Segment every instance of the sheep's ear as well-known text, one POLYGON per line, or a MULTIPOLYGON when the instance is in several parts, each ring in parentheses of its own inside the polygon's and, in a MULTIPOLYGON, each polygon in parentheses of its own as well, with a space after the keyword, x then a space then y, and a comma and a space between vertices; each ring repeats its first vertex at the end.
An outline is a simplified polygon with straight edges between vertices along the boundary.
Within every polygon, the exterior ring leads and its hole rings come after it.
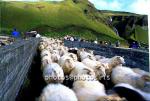
POLYGON ((143 75, 142 78, 143 79, 146 81, 150 81, 150 75, 143 75))

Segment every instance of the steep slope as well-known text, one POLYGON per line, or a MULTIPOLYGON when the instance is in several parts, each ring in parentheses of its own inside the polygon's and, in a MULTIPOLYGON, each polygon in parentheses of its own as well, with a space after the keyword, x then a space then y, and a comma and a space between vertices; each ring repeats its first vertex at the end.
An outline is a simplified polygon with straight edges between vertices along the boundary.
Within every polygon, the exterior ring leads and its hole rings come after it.
POLYGON ((81 34, 79 35, 84 37, 89 35, 88 39, 89 38, 97 38, 98 35, 103 40, 108 40, 112 41, 119 40, 117 39, 122 40, 112 29, 112 28, 107 25, 107 16, 101 14, 96 10, 92 4, 87 1, 89 0, 64 0, 66 1, 58 2, 1 2, 0 7, 2 15, 0 19, 1 19, 2 29, 8 29, 17 28, 18 30, 23 32, 35 29, 39 31, 41 33, 52 36, 56 35, 61 36, 69 33, 74 33, 74 35, 78 35, 79 32, 81 34), (72 30, 70 31, 70 26, 72 30), (89 33, 90 34, 85 34, 85 33, 89 33), (82 29, 81 31, 79 30, 82 29))
POLYGON ((109 11, 99 11, 102 13, 107 16, 111 17, 112 18, 112 22, 108 20, 108 22, 118 30, 120 36, 127 40, 132 40, 140 42, 142 44, 147 44, 148 46, 148 16, 146 15, 141 15, 127 12, 123 12, 109 11))

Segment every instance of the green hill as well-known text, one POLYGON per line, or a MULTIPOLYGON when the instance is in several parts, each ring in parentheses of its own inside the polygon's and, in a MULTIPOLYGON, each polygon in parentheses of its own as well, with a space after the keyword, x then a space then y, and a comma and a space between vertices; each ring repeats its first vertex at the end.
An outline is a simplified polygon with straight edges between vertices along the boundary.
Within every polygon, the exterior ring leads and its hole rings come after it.
POLYGON ((132 40, 140 42, 142 44, 147 44, 148 46, 148 17, 147 15, 143 15, 137 14, 126 12, 111 11, 103 10, 105 11, 100 11, 98 12, 105 14, 103 15, 108 16, 112 18, 112 22, 110 22, 111 26, 114 26, 118 31, 120 36, 127 40, 132 40))
POLYGON ((0 20, 1 25, 1 29, 10 32, 11 29, 15 27, 16 28, 21 32, 25 32, 31 30, 37 30, 44 35, 51 36, 63 36, 67 34, 70 34, 82 37, 89 39, 95 39, 97 38, 101 40, 111 40, 109 41, 123 40, 123 39, 116 35, 116 34, 112 29, 112 28, 107 25, 107 20, 106 22, 107 17, 94 8, 94 6, 87 0, 64 0, 66 1, 58 2, 0 2, 1 16, 0 15, 1 22, 0 20))

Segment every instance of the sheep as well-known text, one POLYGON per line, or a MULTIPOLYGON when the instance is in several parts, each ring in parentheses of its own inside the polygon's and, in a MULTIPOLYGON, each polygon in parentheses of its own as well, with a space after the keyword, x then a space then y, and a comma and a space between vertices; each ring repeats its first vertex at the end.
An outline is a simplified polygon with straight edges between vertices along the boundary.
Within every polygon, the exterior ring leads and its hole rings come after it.
POLYGON ((39 45, 38 49, 41 51, 46 47, 43 45, 39 45))
POLYGON ((71 70, 75 67, 72 66, 74 66, 73 63, 74 62, 78 61, 77 60, 77 58, 76 54, 71 53, 67 53, 65 54, 60 58, 58 62, 61 67, 62 65, 64 72, 65 70, 65 74, 70 74, 71 70))
POLYGON ((93 77, 94 79, 95 77, 95 71, 94 73, 93 69, 90 68, 85 65, 81 62, 74 62, 74 68, 71 72, 69 76, 72 78, 77 77, 79 77, 81 75, 89 75, 93 77))
POLYGON ((50 46, 52 45, 48 45, 45 49, 49 51, 51 53, 53 50, 54 49, 50 46))
POLYGON ((49 44, 45 41, 41 41, 40 44, 40 45, 44 45, 44 47, 47 47, 48 45, 49 44))
POLYGON ((109 75, 111 74, 113 68, 114 68, 119 65, 125 64, 125 61, 123 57, 119 56, 115 56, 111 58, 107 58, 99 60, 99 62, 103 63, 103 64, 107 65, 108 68, 106 70, 106 74, 109 75))
POLYGON ((109 58, 100 59, 99 62, 106 63, 110 63, 114 61, 114 60, 118 60, 122 62, 120 63, 125 63, 124 58, 120 56, 113 56, 115 57, 109 58))
POLYGON ((116 67, 112 70, 111 79, 114 84, 125 83, 127 83, 133 86, 133 87, 142 89, 144 87, 145 83, 145 82, 150 81, 150 77, 146 75, 141 75, 136 73, 130 68, 123 66, 118 66, 116 67))
POLYGON ((123 96, 129 101, 135 100, 136 101, 149 101, 150 99, 150 93, 148 93, 144 92, 139 89, 133 87, 132 85, 124 83, 121 83, 114 86, 116 87, 112 88, 121 96, 123 96))
POLYGON ((73 85, 73 89, 75 92, 79 101, 94 101, 99 100, 97 99, 101 96, 106 96, 104 85, 99 82, 95 80, 94 81, 86 80, 78 80, 74 82, 73 85))
POLYGON ((45 56, 49 56, 50 58, 51 55, 49 51, 45 49, 41 51, 41 58, 45 56))
POLYGON ((82 63, 91 68, 95 71, 97 79, 99 79, 99 80, 104 77, 106 77, 106 75, 105 70, 108 69, 108 66, 97 61, 89 59, 90 58, 87 58, 83 60, 82 63))
POLYGON ((59 50, 59 55, 62 56, 67 53, 69 52, 66 50, 65 49, 63 46, 59 46, 61 47, 57 50, 59 50))
POLYGON ((46 86, 43 90, 41 95, 40 96, 39 101, 78 101, 78 100, 75 94, 72 90, 65 86, 61 84, 50 84, 46 86))
POLYGON ((65 55, 61 57, 60 58, 58 62, 58 63, 62 68, 65 74, 65 75, 69 75, 72 70, 73 70, 74 66, 74 62, 72 58, 68 56, 65 55))
POLYGON ((96 61, 99 61, 101 59, 105 59, 105 57, 104 56, 96 55, 95 54, 96 61))
POLYGON ((60 58, 59 54, 53 53, 52 55, 51 53, 51 58, 53 62, 58 63, 58 62, 60 58))
POLYGON ((103 84, 98 81, 94 78, 92 77, 94 76, 86 75, 87 74, 83 75, 85 74, 79 76, 80 78, 76 80, 73 84, 73 89, 75 92, 79 101, 107 101, 105 100, 112 101, 125 101, 125 98, 121 98, 118 94, 114 93, 113 93, 109 95, 106 94, 105 88, 103 84))
POLYGON ((80 61, 81 59, 81 61, 86 58, 88 58, 92 60, 96 60, 93 54, 91 54, 92 52, 91 50, 89 53, 84 50, 86 49, 79 49, 77 52, 77 54, 79 58, 80 61))
POLYGON ((150 76, 150 73, 140 69, 141 68, 132 68, 133 71, 138 74, 142 75, 146 75, 150 76))
POLYGON ((43 77, 45 81, 47 84, 55 82, 58 83, 62 83, 64 79, 64 74, 62 68, 56 63, 52 63, 47 65, 46 66, 43 71, 43 77))
POLYGON ((67 55, 73 59, 74 62, 75 60, 75 63, 78 59, 76 54, 72 53, 67 53, 69 54, 65 54, 67 55))
POLYGON ((44 56, 43 58, 42 56, 41 64, 42 62, 41 69, 43 70, 44 67, 48 64, 52 63, 51 57, 49 56, 44 56))

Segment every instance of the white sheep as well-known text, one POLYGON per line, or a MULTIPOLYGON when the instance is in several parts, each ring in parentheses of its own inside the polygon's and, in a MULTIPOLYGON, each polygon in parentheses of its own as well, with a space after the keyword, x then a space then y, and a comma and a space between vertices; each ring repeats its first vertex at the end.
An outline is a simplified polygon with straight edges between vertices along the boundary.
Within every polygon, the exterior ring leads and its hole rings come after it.
POLYGON ((46 49, 45 49, 41 51, 41 58, 45 56, 49 56, 50 57, 51 56, 50 52, 46 49))
POLYGON ((95 71, 96 75, 96 76, 99 80, 104 77, 106 77, 106 75, 105 70, 108 69, 108 65, 103 64, 97 61, 89 59, 90 58, 87 58, 83 60, 82 63, 86 65, 86 66, 91 68, 95 71))
POLYGON ((106 70, 106 74, 109 75, 111 74, 113 68, 114 68, 119 65, 125 64, 125 61, 123 57, 119 56, 115 56, 111 58, 100 59, 99 62, 103 63, 103 65, 104 63, 106 67, 106 64, 108 68, 106 70))
POLYGON ((75 63, 78 59, 76 54, 72 53, 68 53, 64 55, 67 55, 73 59, 74 62, 75 60, 75 63))
POLYGON ((61 84, 50 84, 46 86, 43 90, 41 96, 40 95, 39 101, 78 101, 78 100, 75 94, 72 90, 65 86, 61 84))
POLYGON ((62 83, 64 79, 64 74, 62 68, 56 63, 52 63, 47 65, 46 64, 46 68, 45 66, 43 72, 43 77, 46 82, 47 83, 51 83, 55 82, 58 83, 56 82, 62 83))
POLYGON ((51 57, 49 56, 44 56, 43 58, 42 56, 41 63, 42 63, 41 67, 42 71, 43 69, 47 64, 51 64, 52 62, 51 57))
POLYGON ((59 54, 53 53, 52 55, 51 53, 51 58, 53 62, 58 63, 58 62, 60 58, 59 54))
POLYGON ((67 55, 68 56, 65 55, 61 57, 60 56, 60 60, 59 58, 58 64, 62 67, 65 74, 68 75, 69 75, 72 70, 73 70, 74 66, 74 62, 72 58, 67 55))
POLYGON ((93 51, 87 52, 86 53, 85 49, 79 49, 77 52, 77 54, 79 58, 81 61, 86 58, 88 58, 92 60, 96 60, 92 52, 93 51))
POLYGON ((58 51, 59 49, 59 55, 62 56, 63 56, 63 55, 68 53, 68 49, 67 51, 64 46, 61 45, 61 47, 60 45, 58 51))
POLYGON ((141 68, 132 68, 132 70, 136 73, 141 75, 145 75, 150 76, 150 73, 140 69, 141 68))
POLYGON ((94 70, 88 67, 81 62, 74 62, 74 69, 71 71, 70 76, 71 78, 78 77, 81 75, 88 75, 93 77, 94 78, 95 78, 95 74, 94 70))
POLYGON ((120 96, 124 96, 128 101, 136 100, 134 101, 149 101, 150 99, 150 93, 148 93, 144 92, 139 89, 135 88, 129 84, 124 83, 120 83, 120 84, 115 85, 114 89, 120 96))
POLYGON ((145 83, 146 82, 150 80, 150 77, 146 75, 141 75, 137 73, 136 73, 130 68, 123 66, 118 66, 114 68, 113 68, 111 76, 111 79, 114 84, 125 83, 127 83, 133 86, 133 87, 142 89, 144 87, 145 83))
POLYGON ((105 59, 105 57, 104 56, 96 55, 95 54, 96 61, 99 61, 101 59, 105 59))
POLYGON ((50 46, 52 45, 48 45, 45 49, 49 51, 51 53, 53 50, 54 49, 50 46))
POLYGON ((94 81, 86 80, 78 80, 74 82, 73 85, 73 89, 75 92, 79 101, 96 101, 98 100, 100 96, 106 96, 104 85, 99 82, 95 80, 94 81))
POLYGON ((45 46, 43 45, 39 45, 38 49, 41 51, 45 49, 45 46))

